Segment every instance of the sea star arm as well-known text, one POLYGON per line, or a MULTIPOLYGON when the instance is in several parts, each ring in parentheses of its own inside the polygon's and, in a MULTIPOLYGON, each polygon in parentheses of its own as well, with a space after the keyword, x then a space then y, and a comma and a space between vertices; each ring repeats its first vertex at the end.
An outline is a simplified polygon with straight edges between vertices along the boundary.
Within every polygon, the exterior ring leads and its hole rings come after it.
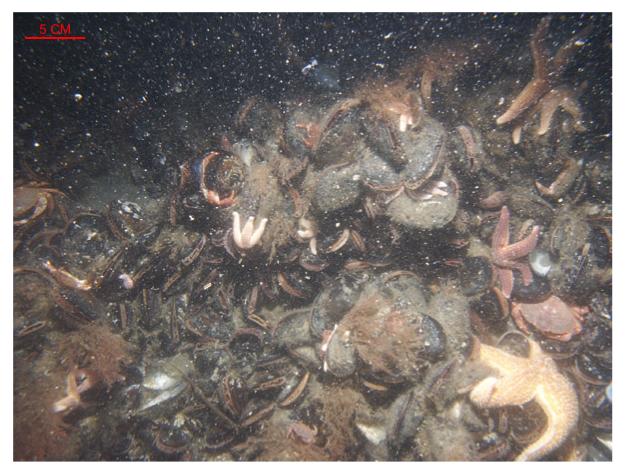
POLYGON ((547 65, 548 55, 545 50, 544 43, 545 37, 550 25, 551 17, 547 16, 542 19, 537 28, 530 41, 530 48, 532 55, 534 70, 533 69, 534 78, 539 78, 546 79, 547 75, 547 65))
POLYGON ((552 378, 537 387, 535 399, 547 416, 547 426, 540 438, 525 448, 515 460, 519 461, 530 461, 540 459, 560 446, 576 426, 579 415, 578 404, 574 389, 568 381, 561 374, 553 373, 552 378))
POLYGON ((501 288, 503 294, 506 298, 510 298, 513 287, 513 273, 511 269, 507 268, 496 267, 496 272, 501 288))
POLYGON ((542 98, 539 104, 540 116, 540 122, 539 127, 536 133, 543 136, 549 129, 554 115, 558 108, 561 107, 574 119, 574 126, 577 131, 585 131, 585 127, 582 122, 582 111, 577 99, 578 93, 569 87, 562 86, 552 90, 542 98))
POLYGON ((588 25, 578 33, 572 37, 562 46, 557 51, 553 61, 553 75, 561 75, 576 47, 578 47, 582 44, 582 40, 586 38, 592 29, 592 25, 588 25))
POLYGON ((550 23, 550 17, 545 17, 541 21, 530 41, 530 47, 532 55, 534 70, 532 79, 512 102, 510 106, 501 116, 497 118, 496 123, 500 125, 510 122, 517 118, 526 110, 540 99, 547 91, 549 87, 547 64, 548 60, 548 55, 545 50, 544 45, 544 39, 550 23))
POLYGON ((233 224, 232 228, 233 232, 233 239, 237 246, 241 247, 242 243, 242 239, 240 223, 240 217, 237 211, 233 212, 233 224))
POLYGON ((542 78, 534 78, 529 82, 521 92, 513 101, 510 106, 496 121, 497 125, 501 125, 510 122, 518 117, 538 100, 548 89, 548 83, 546 79, 542 78))
POLYGON ((503 206, 500 212, 500 217, 492 236, 492 249, 496 250, 503 247, 508 245, 509 239, 509 219, 510 215, 507 206, 503 206))
POLYGON ((523 371, 520 373, 514 373, 500 378, 494 377, 488 377, 476 385, 473 389, 470 395, 471 401, 481 408, 497 408, 512 405, 521 405, 531 401, 534 397, 536 388, 530 373, 522 377, 523 371))
POLYGON ((511 262, 527 255, 535 249, 537 244, 540 231, 540 226, 534 226, 530 234, 525 238, 513 244, 507 245, 504 247, 496 250, 498 261, 511 262))
POLYGON ((249 216, 241 232, 242 242, 245 248, 251 247, 250 243, 254 230, 254 216, 249 216))
POLYGON ((263 218, 259 226, 253 233, 250 238, 250 246, 252 247, 256 245, 260 240, 265 230, 266 225, 268 220, 267 218, 263 218))

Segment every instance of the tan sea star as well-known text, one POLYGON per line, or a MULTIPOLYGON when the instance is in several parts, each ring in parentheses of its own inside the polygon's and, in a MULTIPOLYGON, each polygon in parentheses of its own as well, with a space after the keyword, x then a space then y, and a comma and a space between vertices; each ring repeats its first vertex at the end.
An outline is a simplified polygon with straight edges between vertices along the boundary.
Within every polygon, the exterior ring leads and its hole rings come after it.
POLYGON ((547 415, 546 427, 540 438, 525 448, 517 457, 516 461, 528 461, 540 459, 562 445, 577 424, 579 415, 578 401, 574 387, 565 376, 560 373, 553 359, 544 353, 535 341, 529 340, 529 358, 517 357, 495 347, 481 344, 479 348, 479 360, 498 372, 498 375, 485 378, 474 387, 470 394, 471 401, 480 408, 495 408, 513 405, 521 405, 534 400, 547 415))
MULTIPOLYGON (((534 66, 532 79, 512 102, 508 109, 496 120, 497 125, 503 125, 521 118, 525 112, 535 105, 527 120, 531 120, 536 111, 541 113, 541 122, 538 133, 540 136, 548 130, 553 114, 558 107, 562 107, 565 111, 571 114, 576 122, 575 128, 583 132, 584 128, 581 124, 581 112, 577 98, 578 94, 572 89, 567 87, 556 87, 569 60, 576 47, 584 43, 580 41, 588 35, 590 27, 584 28, 561 46, 553 57, 549 54, 544 44, 551 17, 545 17, 540 22, 530 41, 530 47, 534 66)), ((516 145, 520 140, 523 123, 518 123, 513 130, 513 141, 516 145)))
POLYGON ((526 256, 535 249, 537 243, 540 230, 539 226, 534 226, 529 236, 513 244, 509 244, 509 224, 510 214, 507 207, 503 206, 501 210, 499 221, 493 233, 491 250, 493 263, 495 271, 501 286, 502 293, 509 299, 513 288, 513 268, 520 271, 525 285, 531 284, 533 280, 532 272, 528 264, 523 262, 518 262, 518 259, 526 256))

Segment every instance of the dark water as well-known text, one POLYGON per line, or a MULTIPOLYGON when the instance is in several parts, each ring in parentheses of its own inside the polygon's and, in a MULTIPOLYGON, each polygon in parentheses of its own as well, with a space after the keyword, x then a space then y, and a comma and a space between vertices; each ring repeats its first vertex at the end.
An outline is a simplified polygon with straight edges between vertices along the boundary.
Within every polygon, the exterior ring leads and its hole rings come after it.
POLYGON ((552 296, 585 313, 581 324, 567 312, 563 328, 531 319, 527 337, 538 341, 577 394, 579 417, 563 444, 539 459, 611 460, 611 345, 611 154, 612 78, 611 16, 606 14, 554 14, 539 43, 546 62, 545 90, 509 125, 494 122, 534 77, 530 42, 545 14, 149 14, 15 14, 14 19, 14 175, 16 207, 14 325, 14 455, 16 459, 373 460, 512 460, 541 435, 546 418, 537 403, 482 410, 471 403, 467 390, 485 377, 484 366, 475 361, 474 339, 523 353, 524 339, 501 303, 503 283, 492 274, 491 238, 504 203, 511 215, 510 242, 522 241, 534 224, 541 228, 537 248, 549 256, 552 268, 527 289, 519 273, 504 306, 541 302, 552 296), (268 218, 264 240, 246 250, 234 241, 232 210, 242 217, 268 218), (24 36, 37 34, 41 23, 71 25, 71 35, 85 35, 85 41, 25 41, 24 36), (565 96, 544 134, 537 132, 548 94, 565 96), (323 347, 338 327, 347 341, 347 354, 329 356, 323 347), (407 354, 384 344, 414 330, 407 354), (493 207, 482 200, 497 191, 506 197, 493 207), (561 46, 571 50, 560 70, 555 67, 561 46), (423 94, 428 74, 433 77, 431 98, 423 94), (522 125, 519 144, 512 144, 512 131, 522 125), (302 233, 309 222, 317 247, 302 233), (369 316, 358 310, 367 300, 374 309, 369 316), (200 183, 220 194, 211 201, 200 183))

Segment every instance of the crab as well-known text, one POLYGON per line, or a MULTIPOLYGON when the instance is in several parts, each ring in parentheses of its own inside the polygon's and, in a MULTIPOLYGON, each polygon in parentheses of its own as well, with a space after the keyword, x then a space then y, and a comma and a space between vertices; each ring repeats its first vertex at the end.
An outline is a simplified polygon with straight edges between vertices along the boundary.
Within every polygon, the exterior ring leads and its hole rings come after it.
POLYGON ((583 316, 588 312, 588 308, 569 305, 553 294, 552 296, 543 301, 538 303, 512 303, 512 316, 517 326, 525 333, 529 334, 528 324, 547 337, 553 339, 565 342, 581 332, 582 328, 583 316))
MULTIPOLYGON (((47 183, 41 182, 30 182, 17 186, 14 190, 13 200, 14 226, 19 227, 35 222, 46 214, 50 215, 57 205, 54 196, 56 194, 66 196, 62 192, 56 189, 49 187, 47 183)), ((66 214, 64 209, 59 206, 59 211, 66 221, 66 214)))

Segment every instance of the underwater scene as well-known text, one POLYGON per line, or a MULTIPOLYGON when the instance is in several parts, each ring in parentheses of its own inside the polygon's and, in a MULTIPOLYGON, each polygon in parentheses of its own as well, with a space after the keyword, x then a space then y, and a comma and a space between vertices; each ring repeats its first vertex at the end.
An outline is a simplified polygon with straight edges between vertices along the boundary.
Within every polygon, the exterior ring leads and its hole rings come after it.
POLYGON ((156 461, 419 461, 612 461, 612 14, 373 14, 48 14, 14 14, 13 299, 13 460, 156 461))

